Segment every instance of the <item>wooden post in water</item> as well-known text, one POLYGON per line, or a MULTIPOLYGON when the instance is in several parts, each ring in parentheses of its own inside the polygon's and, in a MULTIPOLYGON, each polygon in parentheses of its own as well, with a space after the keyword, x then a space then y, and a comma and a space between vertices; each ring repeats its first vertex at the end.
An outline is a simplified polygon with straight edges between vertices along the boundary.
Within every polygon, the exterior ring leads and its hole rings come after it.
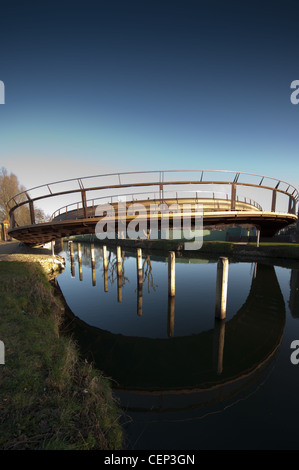
POLYGON ((91 244, 91 259, 92 275, 92 285, 95 286, 96 284, 95 266, 95 257, 94 248, 94 244, 91 244))
POLYGON ((77 245, 78 258, 79 270, 79 278, 81 282, 83 278, 82 271, 82 258, 81 245, 79 242, 77 245))
POLYGON ((74 256, 73 249, 73 241, 70 241, 68 242, 70 255, 72 257, 74 256))
POLYGON ((117 246, 117 275, 120 276, 121 276, 121 247, 119 246, 117 246))
POLYGON ((138 316, 142 316, 142 312, 143 294, 143 282, 142 261, 142 251, 139 247, 137 250, 137 259, 136 257, 137 265, 137 314, 138 316))
POLYGON ((221 320, 226 318, 227 291, 228 285, 228 267, 229 265, 228 258, 220 257, 218 261, 217 268, 216 291, 216 297, 215 314, 216 318, 221 319, 221 320))
POLYGON ((71 241, 68 242, 70 256, 71 268, 71 277, 74 278, 75 276, 75 272, 74 257, 73 246, 73 242, 71 241))
POLYGON ((107 252, 107 248, 104 244, 103 249, 103 259, 104 277, 104 292, 108 292, 108 267, 107 252))
POLYGON ((175 252, 171 251, 170 253, 169 251, 168 262, 168 292, 169 296, 174 296, 175 294, 175 252))
POLYGON ((117 278, 118 296, 118 302, 122 302, 122 264, 121 251, 121 247, 119 246, 117 246, 117 278))
POLYGON ((138 248, 137 251, 137 272, 142 271, 142 252, 141 248, 138 248))
POLYGON ((107 270, 108 266, 107 257, 107 246, 104 245, 102 248, 103 250, 103 266, 104 270, 107 270))

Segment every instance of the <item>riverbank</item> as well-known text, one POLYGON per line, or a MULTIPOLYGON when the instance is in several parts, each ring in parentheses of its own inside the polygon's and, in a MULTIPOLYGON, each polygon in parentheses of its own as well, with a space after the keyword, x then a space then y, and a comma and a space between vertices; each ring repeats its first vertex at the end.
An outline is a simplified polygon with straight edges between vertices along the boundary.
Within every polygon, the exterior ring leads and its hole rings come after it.
POLYGON ((0 328, 1 340, 5 347, 5 364, 0 364, 0 449, 7 450, 109 450, 121 449, 123 442, 123 432, 119 423, 120 409, 112 394, 109 380, 87 363, 81 359, 76 345, 73 340, 62 332, 64 313, 63 304, 48 280, 42 266, 36 262, 4 260, 3 256, 0 265, 0 289, 1 303, 0 328))

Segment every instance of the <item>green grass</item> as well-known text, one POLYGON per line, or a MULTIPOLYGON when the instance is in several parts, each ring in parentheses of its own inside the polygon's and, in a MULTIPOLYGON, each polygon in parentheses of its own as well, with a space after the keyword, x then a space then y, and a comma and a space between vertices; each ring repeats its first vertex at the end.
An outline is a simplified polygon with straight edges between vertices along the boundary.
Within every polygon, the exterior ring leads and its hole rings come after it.
POLYGON ((110 386, 110 381, 90 365, 80 360, 78 349, 72 339, 60 334, 61 324, 63 317, 63 308, 40 268, 33 264, 13 262, 0 262, 0 339, 5 343, 5 365, 0 365, 0 448, 5 450, 10 449, 47 449, 64 450, 121 449, 124 434, 119 423, 120 414, 118 403, 114 400, 110 386))

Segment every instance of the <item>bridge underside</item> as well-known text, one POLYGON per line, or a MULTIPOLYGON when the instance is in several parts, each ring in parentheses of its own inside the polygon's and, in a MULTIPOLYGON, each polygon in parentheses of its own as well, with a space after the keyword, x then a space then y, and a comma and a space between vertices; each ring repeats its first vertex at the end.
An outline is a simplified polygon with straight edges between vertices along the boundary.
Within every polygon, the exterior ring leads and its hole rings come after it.
MULTIPOLYGON (((76 235, 95 234, 96 225, 102 217, 90 217, 85 218, 66 220, 56 220, 46 223, 30 225, 11 229, 8 232, 11 237, 31 245, 41 245, 59 239, 76 235)), ((281 229, 297 221, 297 216, 289 213, 285 213, 263 212, 255 210, 251 211, 243 211, 203 212, 203 226, 220 225, 251 225, 260 230, 261 237, 272 237, 281 229)), ((127 216, 126 217, 126 227, 136 216, 127 216)), ((175 217, 169 216, 169 227, 171 228, 175 217)), ((161 216, 157 215, 157 221, 159 228, 161 223, 161 216)), ((150 221, 147 217, 146 221, 148 230, 150 228, 150 221)), ((191 225, 194 224, 194 216, 191 215, 191 225)), ((115 225, 116 232, 118 228, 117 218, 115 225)))

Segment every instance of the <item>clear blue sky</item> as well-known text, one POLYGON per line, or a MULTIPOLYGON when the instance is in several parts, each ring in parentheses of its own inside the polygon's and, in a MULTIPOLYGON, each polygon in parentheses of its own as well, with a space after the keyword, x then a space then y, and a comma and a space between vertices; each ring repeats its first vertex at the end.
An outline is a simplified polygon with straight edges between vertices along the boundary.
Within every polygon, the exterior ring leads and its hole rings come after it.
POLYGON ((290 104, 291 82, 299 79, 299 1, 238 1, 164 0, 54 1, 17 1, 1 3, 0 22, 0 78, 5 84, 5 105, 0 105, 0 165, 15 173, 26 188, 56 180, 111 171, 196 168, 227 169, 263 174, 284 179, 299 188, 299 105, 290 104))

